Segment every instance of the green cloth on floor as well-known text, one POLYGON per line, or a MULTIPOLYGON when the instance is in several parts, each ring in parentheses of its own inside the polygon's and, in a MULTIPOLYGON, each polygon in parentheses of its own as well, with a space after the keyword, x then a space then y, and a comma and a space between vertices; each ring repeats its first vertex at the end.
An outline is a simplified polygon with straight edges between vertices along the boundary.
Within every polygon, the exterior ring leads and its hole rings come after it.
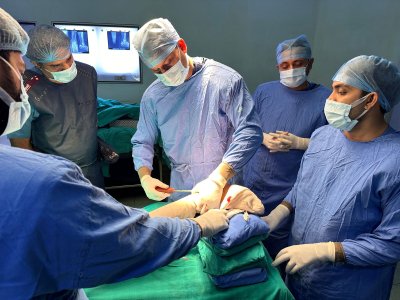
POLYGON ((229 256, 238 253, 262 240, 266 239, 268 236, 266 233, 265 235, 261 235, 255 236, 249 239, 245 242, 235 247, 228 249, 222 249, 218 247, 214 244, 210 242, 207 238, 202 239, 202 241, 208 245, 216 255, 223 256, 229 256))
POLYGON ((86 294, 90 300, 123 300, 146 299, 150 300, 163 299, 201 299, 205 300, 218 299, 263 299, 267 300, 272 299, 292 300, 294 299, 282 280, 277 270, 271 266, 272 260, 268 255, 266 259, 268 263, 267 271, 268 275, 268 280, 257 284, 224 289, 217 288, 203 271, 203 267, 198 253, 197 248, 193 248, 187 255, 143 277, 127 280, 119 283, 104 285, 98 287, 85 289, 86 294))
POLYGON ((267 267, 267 260, 264 246, 259 242, 243 251, 230 256, 222 256, 216 255, 213 251, 207 244, 200 240, 197 247, 203 264, 203 271, 208 274, 215 276, 226 275, 224 274, 234 273, 246 269, 267 267))

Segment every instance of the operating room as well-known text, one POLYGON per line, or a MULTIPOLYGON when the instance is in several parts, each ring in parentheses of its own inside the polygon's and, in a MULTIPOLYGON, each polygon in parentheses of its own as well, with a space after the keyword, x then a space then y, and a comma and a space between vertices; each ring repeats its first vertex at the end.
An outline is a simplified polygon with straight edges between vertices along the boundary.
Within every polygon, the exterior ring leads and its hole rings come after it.
MULTIPOLYGON (((10 19, 0 19, 0 52, 19 51, 26 66, 20 75, 7 55, 0 62, 0 72, 9 65, 21 80, 21 102, 25 90, 31 104, 28 117, 12 128, 9 123, 0 138, 0 170, 7 177, 15 155, 17 168, 30 159, 26 177, 16 168, 9 182, 18 181, 13 188, 0 184, 6 204, 0 237, 0 251, 9 263, 1 264, 0 299, 377 299, 400 299, 400 237, 396 218, 400 217, 400 173, 395 168, 400 162, 394 153, 400 146, 400 34, 400 2, 396 0, 280 0, 169 0, 69 0, 0 0, 0 7, 24 28, 21 44, 1 48, 8 40, 1 36, 10 19), (39 202, 39 208, 23 224, 10 219, 9 212, 16 212, 25 192, 39 202), (53 165, 56 169, 44 197, 32 187, 33 178, 50 171, 53 165), (347 117, 340 119, 339 100, 347 105, 347 117), (255 230, 253 237, 239 231, 233 224, 255 230), (241 241, 226 248, 232 233, 241 241), (296 83, 292 80, 301 68, 302 80, 296 83), (32 173, 38 164, 44 166, 40 174, 32 173), (313 200, 301 200, 308 194, 313 200), (74 88, 66 89, 75 79, 74 88), (20 249, 12 254, 11 246, 20 249), (238 260, 252 261, 239 265, 238 260), (58 120, 48 120, 58 114, 58 120)), ((0 99, 9 105, 15 97, 0 81, 0 99)))

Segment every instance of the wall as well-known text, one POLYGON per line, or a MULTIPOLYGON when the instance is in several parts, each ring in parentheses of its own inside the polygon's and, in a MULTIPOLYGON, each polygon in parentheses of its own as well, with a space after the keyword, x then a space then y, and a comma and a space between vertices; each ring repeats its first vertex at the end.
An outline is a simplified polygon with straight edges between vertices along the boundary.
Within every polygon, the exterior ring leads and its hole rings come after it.
MULTIPOLYGON (((342 63, 355 56, 362 54, 376 54, 400 63, 400 36, 397 31, 400 26, 398 14, 400 10, 400 1, 394 0, 301 0, 200 0, 117 0, 113 1, 99 0, 71 0, 67 1, 53 0, 1 0, 1 6, 18 19, 34 21, 49 24, 53 21, 62 21, 133 24, 143 25, 149 19, 162 16, 170 19, 180 34, 188 44, 190 55, 209 57, 231 66, 243 75, 250 90, 254 91, 257 85, 266 81, 278 79, 278 74, 275 67, 275 46, 282 40, 305 33, 313 46, 314 66, 310 78, 314 81, 330 86, 332 76, 342 63)), ((138 102, 146 88, 155 78, 146 67, 143 67, 144 79, 142 84, 113 84, 99 83, 99 96, 129 102, 138 102)))
MULTIPOLYGON (((172 22, 182 37, 188 43, 189 55, 209 57, 231 66, 243 75, 251 91, 259 84, 264 81, 276 79, 275 58, 274 50, 277 43, 283 39, 303 33, 307 34, 312 42, 315 29, 315 17, 317 10, 316 0, 285 0, 277 1, 255 0, 250 1, 236 0, 141 0, 118 0, 114 1, 98 0, 71 0, 67 1, 53 0, 1 0, 0 6, 9 12, 17 19, 35 21, 39 23, 49 24, 53 21, 135 24, 142 25, 151 18, 160 17, 166 17, 172 22)), ((98 93, 100 97, 117 99, 121 101, 138 102, 146 88, 155 78, 146 67, 143 66, 144 76, 143 84, 121 84, 99 83, 98 93)))

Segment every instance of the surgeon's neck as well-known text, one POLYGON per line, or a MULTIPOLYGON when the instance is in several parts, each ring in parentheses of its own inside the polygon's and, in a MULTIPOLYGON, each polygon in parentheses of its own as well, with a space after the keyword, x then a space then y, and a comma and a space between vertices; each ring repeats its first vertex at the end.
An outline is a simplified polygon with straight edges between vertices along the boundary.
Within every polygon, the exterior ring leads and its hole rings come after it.
POLYGON ((193 59, 189 56, 187 54, 186 58, 187 57, 189 65, 189 69, 188 74, 185 80, 185 81, 187 80, 193 75, 194 65, 193 59))
POLYGON ((293 87, 291 88, 292 90, 301 91, 308 89, 309 85, 309 83, 307 80, 299 86, 297 87, 293 87))
POLYGON ((364 142, 368 142, 373 140, 382 135, 387 130, 388 126, 386 122, 382 113, 378 110, 370 111, 371 115, 365 115, 355 127, 350 131, 344 131, 344 135, 351 141, 364 142))

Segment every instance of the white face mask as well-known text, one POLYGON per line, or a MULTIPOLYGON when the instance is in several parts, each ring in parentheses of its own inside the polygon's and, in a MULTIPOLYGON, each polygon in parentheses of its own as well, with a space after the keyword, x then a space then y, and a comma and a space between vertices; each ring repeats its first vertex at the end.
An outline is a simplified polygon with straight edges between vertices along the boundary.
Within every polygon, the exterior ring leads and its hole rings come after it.
POLYGON ((280 82, 284 85, 290 88, 294 88, 299 86, 304 83, 307 79, 306 71, 306 67, 299 67, 301 68, 296 68, 283 71, 280 71, 280 82))
POLYGON ((0 97, 5 103, 9 105, 9 114, 7 126, 1 136, 20 130, 25 123, 28 119, 31 113, 31 107, 28 101, 28 96, 23 83, 22 75, 18 73, 12 65, 2 57, 0 57, 16 74, 20 78, 21 86, 21 93, 20 97, 22 102, 15 101, 4 89, 0 87, 0 97))
POLYGON ((47 71, 50 72, 52 75, 54 80, 59 82, 62 83, 68 83, 72 81, 77 75, 77 70, 75 61, 74 61, 71 66, 71 67, 67 69, 62 71, 55 72, 47 71))
POLYGON ((179 52, 179 59, 177 63, 164 73, 160 74, 155 74, 157 77, 164 85, 169 86, 177 86, 183 83, 185 80, 189 71, 189 59, 187 55, 185 54, 186 55, 187 63, 187 67, 185 68, 181 62, 180 51, 179 52))
POLYGON ((340 103, 329 99, 327 99, 325 104, 324 111, 326 117, 329 124, 334 127, 341 130, 347 131, 351 131, 354 127, 359 121, 358 120, 369 110, 364 110, 358 117, 352 120, 349 116, 351 109, 359 105, 365 101, 370 94, 367 95, 357 100, 351 104, 340 103))

